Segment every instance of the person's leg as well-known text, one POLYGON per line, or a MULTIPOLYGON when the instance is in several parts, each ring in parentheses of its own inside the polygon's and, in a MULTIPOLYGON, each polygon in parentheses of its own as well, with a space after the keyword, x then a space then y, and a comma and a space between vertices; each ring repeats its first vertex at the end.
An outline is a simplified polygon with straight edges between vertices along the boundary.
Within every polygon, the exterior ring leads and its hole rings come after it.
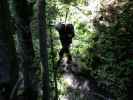
POLYGON ((66 47, 65 48, 65 53, 67 54, 68 62, 67 60, 68 63, 72 61, 72 58, 70 53, 69 46, 68 46, 66 47))
POLYGON ((62 59, 63 57, 64 52, 64 48, 62 48, 59 53, 59 59, 62 59))
POLYGON ((65 51, 63 47, 62 48, 59 53, 59 57, 58 64, 59 65, 63 57, 64 53, 64 51, 65 51))

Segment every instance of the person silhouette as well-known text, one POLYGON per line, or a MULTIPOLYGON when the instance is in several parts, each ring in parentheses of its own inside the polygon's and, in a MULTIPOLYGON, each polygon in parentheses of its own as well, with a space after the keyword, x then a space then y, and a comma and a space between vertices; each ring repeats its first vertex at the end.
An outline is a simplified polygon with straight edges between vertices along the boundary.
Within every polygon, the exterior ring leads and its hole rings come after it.
POLYGON ((70 44, 72 43, 72 38, 73 38, 75 34, 74 33, 74 26, 72 24, 68 24, 58 23, 55 27, 55 29, 59 32, 59 36, 62 47, 59 53, 59 64, 62 59, 64 54, 66 54, 68 59, 68 62, 72 61, 72 59, 69 48, 70 48, 70 44))

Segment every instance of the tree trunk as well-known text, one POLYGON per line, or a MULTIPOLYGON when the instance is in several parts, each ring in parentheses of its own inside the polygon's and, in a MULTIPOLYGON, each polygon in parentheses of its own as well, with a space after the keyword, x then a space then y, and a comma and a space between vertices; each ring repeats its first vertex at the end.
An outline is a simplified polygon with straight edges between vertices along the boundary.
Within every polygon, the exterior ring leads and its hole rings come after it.
POLYGON ((16 51, 14 43, 14 40, 10 30, 11 29, 10 20, 10 15, 8 1, 6 0, 0 0, 0 86, 0 90, 2 90, 1 88, 5 88, 5 96, 9 99, 10 94, 12 90, 18 79, 18 67, 16 59, 16 51))
POLYGON ((19 48, 23 61, 22 66, 24 69, 24 95, 26 100, 37 100, 37 85, 35 81, 36 81, 36 68, 34 64, 34 52, 32 40, 32 36, 31 31, 30 24, 33 11, 32 6, 27 0, 14 0, 15 9, 16 13, 15 20, 16 18, 17 34, 19 42, 20 50, 19 48))
POLYGON ((55 59, 54 48, 54 42, 53 44, 54 41, 53 40, 52 29, 50 29, 50 33, 51 43, 50 41, 51 45, 51 54, 52 58, 51 56, 52 62, 51 60, 53 71, 52 69, 53 74, 54 78, 53 76, 54 86, 54 100, 58 100, 58 92, 57 79, 57 67, 54 60, 55 59))
POLYGON ((46 19, 46 1, 44 0, 38 0, 38 16, 37 14, 38 20, 38 28, 40 43, 40 55, 43 68, 43 94, 44 92, 43 96, 43 100, 50 100, 50 96, 49 85, 49 73, 48 62, 48 58, 47 43, 47 34, 46 19))

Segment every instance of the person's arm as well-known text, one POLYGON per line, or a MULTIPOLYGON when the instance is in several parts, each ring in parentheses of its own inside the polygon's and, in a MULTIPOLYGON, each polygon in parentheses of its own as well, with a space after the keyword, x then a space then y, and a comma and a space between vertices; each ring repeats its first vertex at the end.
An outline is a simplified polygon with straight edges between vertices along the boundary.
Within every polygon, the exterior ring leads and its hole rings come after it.
POLYGON ((71 37, 74 37, 75 36, 74 27, 72 24, 68 24, 70 35, 71 33, 71 37))

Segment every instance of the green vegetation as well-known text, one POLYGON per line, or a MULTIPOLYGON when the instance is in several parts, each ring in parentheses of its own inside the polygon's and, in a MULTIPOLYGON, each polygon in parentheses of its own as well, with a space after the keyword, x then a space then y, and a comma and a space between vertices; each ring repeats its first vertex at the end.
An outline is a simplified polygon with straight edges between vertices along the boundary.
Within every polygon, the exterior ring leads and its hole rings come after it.
MULTIPOLYGON (((115 1, 115 2, 111 4, 107 4, 103 0, 99 1, 102 3, 98 11, 94 13, 92 9, 88 10, 86 6, 87 5, 81 4, 73 5, 72 2, 61 2, 62 4, 56 6, 60 8, 58 16, 56 16, 56 22, 60 22, 57 20, 60 19, 64 21, 66 12, 68 12, 67 11, 69 7, 69 12, 68 14, 67 21, 74 24, 76 32, 76 36, 73 40, 73 45, 72 43, 71 51, 76 62, 80 64, 81 70, 85 71, 87 76, 88 72, 89 73, 97 80, 98 84, 98 86, 102 88, 103 90, 107 90, 112 96, 115 100, 127 100, 127 95, 128 91, 127 86, 129 82, 129 76, 132 72, 133 61, 132 60, 132 41, 133 43, 132 34, 132 29, 133 23, 132 16, 133 18, 132 9, 132 5, 133 3, 130 1, 118 1, 120 2, 115 1)), ((103 95, 106 94, 101 92, 103 95)))
POLYGON ((133 100, 132 91, 133 93, 133 2, 130 0, 45 0, 8 0, 2 0, 0 3, 0 16, 5 16, 0 18, 0 65, 0 100, 5 100, 3 97, 8 95, 8 99, 15 100, 19 100, 18 96, 22 100, 21 96, 25 96, 25 100, 38 100, 84 100, 133 100), (73 39, 71 44, 70 51, 72 55, 72 61, 70 64, 66 63, 66 59, 65 55, 60 65, 57 64, 59 57, 59 52, 62 46, 60 42, 59 35, 55 28, 55 25, 60 22, 65 23, 70 23, 74 25, 75 31, 75 35, 73 39), (6 94, 3 95, 3 91, 1 91, 4 87, 6 92, 7 91, 5 86, 9 84, 10 86, 10 91, 6 94), (2 49, 3 45, 3 40, 10 50, 2 49), (9 71, 6 71, 2 77, 2 72, 7 66, 9 71), (9 80, 5 79, 3 84, 2 79, 7 78, 8 76, 9 80), (8 62, 9 66, 4 64, 8 62), (3 6, 5 10, 1 10, 3 6), (21 80, 21 82, 17 81, 15 80, 21 80), (5 20, 6 17, 9 20, 5 20), (4 41, 9 39, 10 37, 9 41, 4 41), (15 44, 13 41, 14 38, 15 44), (16 82, 18 86, 15 84, 16 82))

